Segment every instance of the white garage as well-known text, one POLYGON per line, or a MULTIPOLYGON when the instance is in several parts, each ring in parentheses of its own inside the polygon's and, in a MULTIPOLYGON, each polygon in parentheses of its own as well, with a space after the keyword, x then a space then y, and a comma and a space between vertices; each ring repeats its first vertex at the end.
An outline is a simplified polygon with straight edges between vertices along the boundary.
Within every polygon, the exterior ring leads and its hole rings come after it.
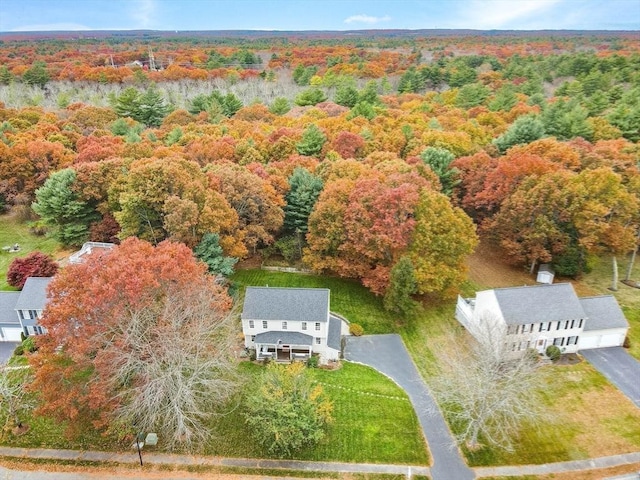
POLYGON ((623 313, 614 297, 610 296, 593 297, 581 298, 580 300, 587 317, 583 331, 579 337, 578 346, 578 350, 619 346, 623 345, 628 329, 628 323, 623 313))
POLYGON ((578 348, 579 350, 595 348, 601 348, 617 346, 622 346, 626 334, 626 330, 624 331, 620 331, 613 333, 604 333, 600 331, 584 333, 579 337, 578 348))
POLYGON ((19 342, 21 341, 22 328, 18 327, 2 327, 2 335, 0 341, 19 342))

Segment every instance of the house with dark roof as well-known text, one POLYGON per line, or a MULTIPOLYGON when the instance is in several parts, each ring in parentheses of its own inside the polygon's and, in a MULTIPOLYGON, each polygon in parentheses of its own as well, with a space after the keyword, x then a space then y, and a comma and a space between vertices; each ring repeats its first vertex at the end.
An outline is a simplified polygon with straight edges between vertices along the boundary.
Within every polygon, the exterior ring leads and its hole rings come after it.
POLYGON ((0 292, 0 341, 10 341, 17 342, 21 341, 21 332, 27 336, 45 333, 45 328, 37 324, 47 303, 47 288, 53 277, 28 277, 21 292, 0 292))
POLYGON ((614 296, 609 295, 579 299, 571 283, 559 283, 507 288, 500 288, 476 292, 476 298, 458 298, 456 309, 456 318, 473 335, 477 338, 485 332, 498 330, 506 339, 508 348, 513 352, 524 351, 531 348, 543 354, 549 345, 557 345, 563 353, 574 353, 580 350, 623 345, 628 329, 628 323, 614 296))
POLYGON ((295 360, 305 360, 314 354, 318 354, 322 363, 338 360, 340 356, 342 335, 348 335, 348 325, 342 320, 330 314, 330 293, 329 289, 299 288, 247 287, 241 318, 246 348, 255 350, 257 359, 269 358, 277 361, 288 362, 295 360))
POLYGON ((21 292, 13 291, 2 291, 0 294, 0 341, 17 342, 21 341, 22 326, 16 312, 15 307, 21 292))
POLYGON ((38 324, 38 320, 42 317, 42 313, 47 303, 47 288, 53 277, 28 277, 21 291, 15 306, 15 310, 25 335, 37 335, 45 333, 45 329, 38 324))

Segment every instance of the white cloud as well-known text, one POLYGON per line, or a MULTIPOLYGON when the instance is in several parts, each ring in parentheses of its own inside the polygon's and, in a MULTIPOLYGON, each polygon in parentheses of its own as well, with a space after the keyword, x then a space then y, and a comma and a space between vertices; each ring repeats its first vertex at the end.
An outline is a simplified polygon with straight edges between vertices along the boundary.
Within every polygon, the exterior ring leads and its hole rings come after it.
POLYGON ((364 14, 356 15, 351 16, 344 20, 344 23, 350 24, 351 23, 357 23, 376 24, 382 22, 386 22, 391 20, 391 17, 387 15, 382 17, 377 17, 364 14))
POLYGON ((152 26, 154 22, 154 14, 156 9, 156 5, 154 0, 139 0, 134 3, 131 16, 137 22, 135 28, 148 28, 152 26))
POLYGON ((93 30, 89 27, 81 24, 73 23, 66 23, 61 23, 39 24, 24 25, 13 28, 12 31, 17 32, 44 31, 74 31, 93 30))

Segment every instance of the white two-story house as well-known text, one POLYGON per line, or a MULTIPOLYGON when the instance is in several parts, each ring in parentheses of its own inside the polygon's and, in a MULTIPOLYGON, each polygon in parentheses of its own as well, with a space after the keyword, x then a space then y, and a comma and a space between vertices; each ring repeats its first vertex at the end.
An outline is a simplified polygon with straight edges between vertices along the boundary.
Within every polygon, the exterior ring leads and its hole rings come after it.
POLYGON ((579 298, 569 282, 547 285, 539 285, 478 291, 473 299, 458 298, 456 310, 456 319, 473 335, 477 338, 488 330, 500 332, 507 344, 507 348, 514 352, 534 349, 540 353, 544 353, 549 345, 557 345, 563 353, 574 353, 578 350, 622 345, 628 330, 628 322, 614 297, 610 295, 584 298, 579 298))
POLYGON ((340 356, 342 335, 348 334, 348 325, 340 319, 330 314, 330 293, 329 289, 299 288, 247 287, 241 319, 247 349, 255 349, 257 359, 269 358, 279 361, 306 360, 313 354, 318 354, 322 363, 338 360, 340 356))

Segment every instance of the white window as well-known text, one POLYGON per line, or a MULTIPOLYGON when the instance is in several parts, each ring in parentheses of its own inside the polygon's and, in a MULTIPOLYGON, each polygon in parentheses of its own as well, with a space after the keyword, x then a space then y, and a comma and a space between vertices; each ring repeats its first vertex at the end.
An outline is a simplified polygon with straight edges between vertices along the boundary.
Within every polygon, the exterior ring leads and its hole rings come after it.
POLYGON ((315 329, 316 331, 320 331, 321 328, 320 327, 321 324, 318 322, 316 322, 315 325, 315 329))
POLYGON ((576 345, 578 342, 578 336, 569 336, 567 340, 567 345, 576 345))
POLYGON ((557 337, 559 338, 554 338, 553 345, 559 346, 563 346, 564 344, 564 337, 557 337))
POLYGON ((44 327, 38 326, 25 326, 28 335, 41 335, 45 333, 46 333, 46 329, 44 327))
POLYGON ((321 344, 321 339, 320 337, 316 337, 315 339, 315 343, 319 345, 321 344))
POLYGON ((568 329, 569 327, 569 320, 566 320, 565 323, 564 329, 568 329))
POLYGON ((539 331, 541 332, 550 330, 551 326, 551 322, 544 322, 540 324, 539 331))
POLYGON ((255 325, 253 320, 249 320, 249 328, 251 329, 255 328, 255 325))
POLYGON ((575 325, 575 319, 574 319, 572 320, 571 321, 571 327, 569 328, 573 329, 575 325))
POLYGON ((582 317, 579 321, 579 323, 578 328, 582 328, 583 324, 583 320, 582 317))
POLYGON ((522 325, 522 333, 525 333, 529 332, 529 324, 526 324, 522 325))
POLYGON ((307 330, 307 322, 302 322, 302 330, 307 330))
POLYGON ((561 323, 563 322, 559 321, 557 322, 557 326, 556 330, 559 330, 561 327, 561 323))
POLYGON ((287 330, 287 323, 288 322, 284 321, 282 323, 282 330, 287 330))
POLYGON ((267 329, 268 327, 268 322, 266 321, 262 321, 262 327, 263 329, 267 329))

